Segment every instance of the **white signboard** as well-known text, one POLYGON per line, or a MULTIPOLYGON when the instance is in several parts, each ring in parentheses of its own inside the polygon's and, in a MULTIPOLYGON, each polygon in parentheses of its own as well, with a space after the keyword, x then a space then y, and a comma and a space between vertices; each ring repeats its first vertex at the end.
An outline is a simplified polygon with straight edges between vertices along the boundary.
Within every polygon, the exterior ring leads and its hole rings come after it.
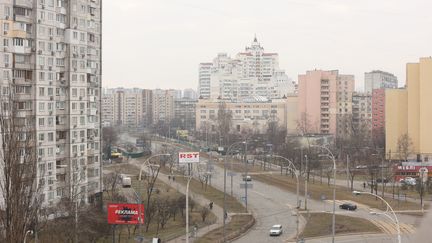
POLYGON ((199 152, 179 152, 178 157, 178 159, 180 164, 191 163, 199 163, 199 152))

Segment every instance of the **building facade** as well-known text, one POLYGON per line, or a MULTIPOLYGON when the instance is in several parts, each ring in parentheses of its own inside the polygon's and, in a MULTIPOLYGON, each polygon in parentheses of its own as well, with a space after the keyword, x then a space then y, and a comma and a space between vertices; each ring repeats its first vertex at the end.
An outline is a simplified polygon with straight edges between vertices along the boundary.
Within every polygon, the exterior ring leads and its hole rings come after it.
POLYGON ((362 93, 354 92, 352 100, 352 120, 353 128, 358 132, 366 133, 370 135, 372 130, 372 95, 368 93, 362 93))
POLYGON ((166 124, 170 124, 174 117, 174 101, 177 94, 177 90, 169 90, 155 89, 157 90, 153 90, 152 109, 152 113, 153 124, 163 123, 166 124))
POLYGON ((375 133, 383 130, 385 126, 385 89, 374 89, 372 93, 372 129, 373 133, 375 133))
POLYGON ((197 100, 195 99, 181 98, 183 99, 175 99, 174 102, 174 118, 173 120, 175 121, 173 125, 177 128, 181 130, 186 130, 190 131, 195 130, 196 114, 196 108, 197 100))
POLYGON ((102 118, 102 123, 106 126, 116 126, 128 128, 137 127, 142 127, 144 115, 143 114, 143 92, 139 89, 128 89, 119 88, 115 89, 107 89, 103 95, 102 100, 102 109, 104 112, 102 118))
POLYGON ((53 205, 63 197, 73 197, 85 202, 93 200, 95 193, 101 192, 101 133, 100 129, 101 75, 101 0, 84 1, 78 0, 39 1, 33 0, 0 0, 0 35, 1 39, 0 60, 0 86, 9 86, 17 94, 19 115, 23 118, 34 117, 34 128, 38 140, 36 145, 38 172, 38 186, 42 188, 41 197, 46 205, 53 205))
POLYGON ((237 54, 235 58, 232 58, 225 53, 219 53, 217 57, 210 63, 201 63, 199 66, 199 82, 198 93, 201 98, 240 100, 252 96, 263 96, 270 99, 276 99, 295 92, 295 84, 289 80, 284 70, 279 69, 278 53, 266 53, 255 37, 250 47, 246 47, 244 51, 237 54))
POLYGON ((430 106, 432 103, 432 58, 420 58, 419 63, 407 63, 407 80, 405 89, 385 90, 385 114, 386 146, 387 156, 397 160, 403 157, 398 149, 398 140, 405 134, 407 134, 412 143, 412 151, 410 158, 417 161, 429 161, 432 155, 432 126, 429 125, 432 118, 432 110, 430 106))
POLYGON ((353 75, 345 75, 341 74, 336 70, 330 71, 314 70, 312 71, 307 71, 306 74, 299 75, 298 92, 298 119, 304 133, 332 134, 337 137, 342 137, 347 136, 350 132, 350 126, 352 118, 352 100, 355 82, 353 75))
POLYGON ((196 108, 196 131, 199 131, 211 133, 217 133, 217 115, 221 103, 225 103, 226 109, 232 113, 232 122, 231 133, 240 133, 245 131, 257 133, 264 133, 267 131, 268 123, 271 121, 276 121, 281 126, 285 128, 287 127, 287 103, 286 99, 280 99, 270 100, 264 97, 252 97, 239 101, 233 102, 229 100, 221 100, 199 99, 196 108))
POLYGON ((373 94, 372 93, 374 89, 389 88, 394 89, 398 87, 398 81, 396 76, 390 73, 382 71, 376 70, 373 71, 365 73, 365 92, 371 94, 373 94))

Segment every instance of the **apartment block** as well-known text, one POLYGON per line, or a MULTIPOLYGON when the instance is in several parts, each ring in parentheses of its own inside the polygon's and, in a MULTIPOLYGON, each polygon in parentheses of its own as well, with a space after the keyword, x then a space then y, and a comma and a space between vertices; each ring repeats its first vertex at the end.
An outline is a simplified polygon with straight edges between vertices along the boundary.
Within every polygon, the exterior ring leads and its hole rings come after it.
POLYGON ((180 99, 175 99, 174 102, 174 126, 182 130, 187 130, 191 131, 195 129, 196 113, 196 108, 197 100, 195 99, 184 98, 180 99))
POLYGON ((142 117, 143 125, 144 127, 148 127, 152 125, 153 123, 153 91, 148 89, 143 89, 142 92, 142 117))
POLYGON ((344 137, 349 135, 352 115, 352 97, 354 90, 354 75, 342 75, 336 70, 330 71, 314 70, 312 71, 307 71, 306 74, 299 75, 298 80, 298 119, 303 125, 304 134, 305 133, 332 134, 337 137, 344 137))
POLYGON ((412 142, 412 147, 413 153, 409 158, 418 161, 429 161, 432 155, 432 127, 429 122, 432 121, 432 110, 430 107, 432 103, 432 57, 420 58, 419 63, 408 63, 406 68, 407 72, 406 88, 402 89, 388 90, 385 91, 385 112, 386 150, 388 158, 397 159, 401 159, 397 148, 398 140, 402 135, 407 134, 412 142))
POLYGON ((86 202, 94 200, 95 194, 101 192, 101 138, 100 124, 101 83, 101 0, 0 0, 0 82, 0 86, 7 87, 16 94, 20 118, 34 120, 33 126, 37 137, 36 149, 37 153, 38 185, 42 190, 41 197, 46 205, 53 205, 63 197, 70 197, 86 202))
POLYGON ((382 88, 383 89, 374 89, 372 93, 372 130, 374 133, 383 130, 385 126, 385 95, 386 91, 382 88))
POLYGON ((196 108, 196 131, 202 131, 216 133, 217 125, 216 121, 219 108, 221 103, 225 103, 226 109, 232 112, 232 123, 231 132, 235 133, 239 133, 246 130, 258 133, 266 133, 269 121, 277 121, 280 126, 284 127, 288 127, 287 118, 287 99, 280 99, 270 100, 264 97, 251 97, 238 101, 223 100, 199 99, 196 108))
POLYGON ((373 70, 375 71, 367 72, 365 74, 365 92, 371 94, 372 94, 373 90, 375 89, 379 89, 383 88, 385 89, 389 88, 393 89, 398 87, 398 82, 397 77, 393 74, 386 72, 378 70, 373 70))
POLYGON ((174 118, 174 103, 175 97, 177 97, 178 92, 175 90, 169 90, 155 89, 157 90, 153 90, 152 111, 153 115, 152 113, 153 124, 162 123, 169 124, 174 118))
POLYGON ((199 80, 198 91, 199 97, 206 99, 226 99, 235 100, 255 96, 263 96, 270 99, 277 99, 295 92, 295 84, 289 80, 284 70, 279 68, 279 57, 277 53, 270 53, 265 51, 256 38, 255 38, 250 46, 246 47, 244 51, 239 53, 233 59, 225 53, 219 53, 213 60, 213 62, 207 62, 199 64, 199 80))
POLYGON ((354 92, 352 100, 352 124, 354 129, 358 132, 365 132, 369 135, 372 130, 372 95, 368 93, 364 93, 354 92))

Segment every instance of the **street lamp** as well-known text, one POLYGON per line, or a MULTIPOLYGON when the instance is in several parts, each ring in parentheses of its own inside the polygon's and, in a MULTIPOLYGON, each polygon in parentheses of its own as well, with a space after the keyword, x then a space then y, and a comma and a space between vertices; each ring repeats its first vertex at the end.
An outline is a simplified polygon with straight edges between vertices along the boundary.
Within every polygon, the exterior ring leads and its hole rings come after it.
POLYGON ((391 219, 392 222, 396 224, 397 231, 398 235, 398 243, 401 243, 401 237, 399 221, 393 209, 387 201, 383 198, 378 195, 372 194, 374 193, 359 191, 353 191, 352 193, 355 195, 366 194, 374 196, 377 198, 378 198, 383 201, 386 205, 387 206, 386 211, 381 215, 384 215, 390 219, 391 219), (392 213, 394 217, 395 218, 393 218, 386 214, 388 213, 389 208, 392 213))
MULTIPOLYGON (((298 175, 299 173, 291 160, 289 160, 289 159, 279 155, 271 155, 274 157, 283 159, 288 162, 288 166, 287 168, 291 170, 294 174, 296 178, 296 184, 297 182, 296 189, 296 193, 297 197, 296 198, 296 227, 297 225, 296 231, 297 229, 296 238, 296 242, 298 242, 299 238, 299 206, 299 180, 298 175)), ((281 167, 282 169, 282 166, 281 167)))
POLYGON ((316 145, 312 145, 312 147, 320 148, 326 151, 327 153, 325 156, 329 158, 333 161, 333 206, 332 225, 332 243, 336 242, 335 241, 335 220, 336 202, 336 163, 335 158, 333 154, 330 150, 330 149, 324 146, 316 145))
MULTIPOLYGON (((236 145, 244 143, 247 147, 247 142, 245 141, 241 141, 233 143, 229 146, 226 153, 225 152, 224 161, 224 195, 223 202, 224 200, 223 211, 223 242, 225 242, 226 220, 225 213, 226 215, 226 172, 227 174, 226 167, 226 157, 230 155, 229 154, 232 148, 236 145)), ((245 187, 246 193, 247 191, 247 185, 246 183, 245 187)), ((247 206, 247 198, 246 199, 246 208, 247 206)), ((247 165, 246 163, 246 167, 247 169, 247 165)), ((246 148, 245 151, 246 153, 246 148)), ((247 184, 247 179, 246 182, 247 184)), ((247 197, 247 193, 246 196, 247 197)))

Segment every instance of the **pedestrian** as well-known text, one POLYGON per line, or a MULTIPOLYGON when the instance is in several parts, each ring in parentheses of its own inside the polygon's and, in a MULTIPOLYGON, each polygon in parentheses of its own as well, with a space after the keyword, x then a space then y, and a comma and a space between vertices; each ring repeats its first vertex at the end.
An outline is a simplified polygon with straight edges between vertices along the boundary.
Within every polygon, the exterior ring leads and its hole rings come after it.
POLYGON ((175 181, 175 176, 174 177, 173 175, 172 180, 175 181))
POLYGON ((169 174, 168 176, 169 182, 171 180, 171 176, 169 174))
POLYGON ((363 182, 363 187, 365 190, 366 186, 366 182, 363 182))
POLYGON ((213 206, 213 202, 210 202, 209 205, 210 210, 212 210, 213 206))
POLYGON ((227 219, 227 212, 224 213, 224 218, 227 219))

